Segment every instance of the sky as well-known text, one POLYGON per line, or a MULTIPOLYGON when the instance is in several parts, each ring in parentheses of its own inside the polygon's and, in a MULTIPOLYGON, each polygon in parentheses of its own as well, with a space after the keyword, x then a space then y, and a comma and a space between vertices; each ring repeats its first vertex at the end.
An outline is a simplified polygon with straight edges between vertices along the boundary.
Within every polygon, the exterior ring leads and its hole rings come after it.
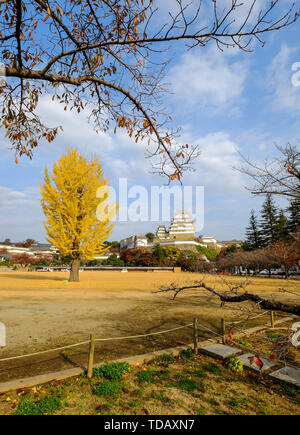
MULTIPOLYGON (((199 227, 198 233, 207 236, 214 236, 219 240, 244 239, 251 208, 259 212, 264 197, 253 197, 247 187, 251 186, 251 180, 232 168, 242 165, 240 152, 258 163, 276 154, 275 144, 283 145, 289 142, 299 146, 300 86, 300 55, 300 20, 292 26, 265 36, 266 45, 262 47, 256 44, 252 53, 246 53, 236 49, 220 51, 213 43, 186 52, 181 45, 171 60, 165 78, 172 93, 165 95, 164 104, 172 114, 172 126, 181 127, 180 143, 198 145, 201 153, 194 165, 194 171, 185 174, 182 186, 203 186, 204 202, 199 205, 203 210, 203 228, 199 227)), ((118 194, 119 178, 126 179, 128 190, 128 202, 134 208, 139 185, 148 193, 148 198, 139 199, 142 209, 151 202, 151 187, 157 186, 165 189, 166 179, 152 173, 151 163, 146 157, 142 142, 137 144, 122 131, 96 134, 83 113, 79 114, 64 111, 61 105, 45 96, 40 99, 39 111, 48 126, 63 125, 64 130, 52 144, 41 141, 31 160, 23 156, 17 164, 9 143, 0 130, 0 240, 7 238, 16 241, 32 238, 41 242, 46 241, 40 198, 39 184, 42 180, 45 167, 51 168, 68 146, 76 147, 86 156, 96 153, 112 186, 118 194)), ((154 232, 159 224, 170 224, 162 216, 154 221, 145 218, 145 213, 140 213, 143 220, 129 219, 125 222, 117 221, 109 240, 119 240, 132 234, 154 232)), ((278 205, 284 209, 287 205, 284 200, 276 198, 278 205)), ((163 4, 166 9, 171 4, 169 0, 163 4)))

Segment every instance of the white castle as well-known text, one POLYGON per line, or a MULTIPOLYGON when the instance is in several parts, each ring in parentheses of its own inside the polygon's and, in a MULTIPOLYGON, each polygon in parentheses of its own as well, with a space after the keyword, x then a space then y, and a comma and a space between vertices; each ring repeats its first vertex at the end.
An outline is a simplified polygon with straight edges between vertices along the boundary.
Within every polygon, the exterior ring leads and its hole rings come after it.
POLYGON ((187 211, 183 210, 177 212, 172 220, 168 229, 163 225, 158 226, 156 232, 156 236, 152 242, 149 241, 145 235, 137 234, 120 241, 120 250, 151 246, 157 244, 164 246, 171 245, 186 249, 192 249, 198 245, 200 246, 217 245, 217 240, 211 237, 202 238, 201 242, 195 240, 196 236, 195 235, 196 231, 195 224, 187 211))
POLYGON ((176 240, 174 239, 183 240, 190 240, 195 238, 195 234, 196 230, 194 221, 190 217, 188 213, 184 210, 177 212, 175 216, 172 220, 168 232, 164 226, 160 226, 157 228, 156 235, 158 239, 165 239, 176 240))

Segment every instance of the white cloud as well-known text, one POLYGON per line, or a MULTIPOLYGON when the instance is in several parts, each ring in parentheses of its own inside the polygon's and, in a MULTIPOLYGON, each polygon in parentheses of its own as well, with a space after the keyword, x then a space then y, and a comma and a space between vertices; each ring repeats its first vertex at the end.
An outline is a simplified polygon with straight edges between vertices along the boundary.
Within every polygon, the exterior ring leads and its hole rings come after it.
MULTIPOLYGON (((197 171, 185 174, 184 186, 204 186, 206 196, 210 204, 206 206, 205 226, 203 232, 207 234, 216 235, 220 238, 230 238, 230 229, 232 234, 238 233, 237 224, 231 224, 238 221, 240 216, 240 200, 250 194, 244 190, 240 174, 232 170, 232 166, 238 166, 239 158, 237 151, 237 143, 224 131, 210 133, 204 137, 196 138, 186 134, 183 139, 184 143, 197 143, 202 153, 195 165, 197 171), (219 198, 214 204, 213 210, 210 214, 212 198, 219 198), (226 203, 230 199, 230 204, 226 203)), ((38 187, 24 189, 22 190, 0 187, 0 240, 9 237, 14 240, 20 240, 29 237, 42 241, 46 238, 42 223, 43 216, 39 201, 40 196, 38 187)), ((113 173, 118 177, 128 177, 128 191, 135 184, 145 186, 150 196, 150 186, 155 185, 159 186, 163 184, 164 180, 152 177, 145 167, 148 162, 134 154, 127 161, 117 158, 115 154, 110 155, 113 173)), ((110 239, 119 239, 129 235, 141 232, 154 231, 159 222, 128 222, 116 224, 110 239)), ((129 205, 133 202, 132 198, 127 200, 129 205)), ((170 187, 177 184, 173 183, 170 187)))
POLYGON ((226 196, 234 195, 243 190, 241 174, 233 169, 233 167, 238 167, 240 163, 240 158, 238 152, 238 145, 230 137, 228 133, 220 131, 211 133, 204 137, 196 138, 186 138, 189 143, 197 144, 201 152, 200 156, 195 164, 196 171, 186 176, 186 181, 193 184, 202 185, 211 194, 223 192, 226 186, 226 196))
POLYGON ((247 63, 244 61, 238 61, 232 62, 232 56, 228 56, 212 46, 210 49, 203 51, 185 53, 178 64, 171 69, 169 76, 174 93, 174 100, 178 102, 191 110, 195 110, 196 106, 199 111, 204 109, 209 110, 213 113, 231 106, 238 107, 241 103, 241 99, 248 71, 247 63))
POLYGON ((42 219, 43 221, 42 211, 40 203, 39 187, 30 187, 23 190, 15 190, 4 186, 0 186, 0 241, 6 238, 10 238, 14 241, 18 241, 22 240, 26 237, 31 237, 35 239, 40 239, 45 237, 45 234, 43 230, 42 219))
MULTIPOLYGON (((34 157, 32 161, 24 157, 20 160, 20 165, 24 160, 32 166, 42 166, 47 165, 50 169, 53 161, 58 159, 65 151, 68 146, 75 147, 84 155, 89 158, 92 153, 97 154, 98 158, 105 168, 105 174, 116 177, 127 177, 132 180, 143 179, 150 177, 151 169, 151 164, 145 157, 145 143, 140 141, 136 143, 134 137, 130 138, 124 129, 117 129, 116 134, 111 130, 106 133, 102 132, 96 133, 93 128, 92 124, 87 121, 87 112, 78 113, 73 111, 64 111, 63 105, 56 101, 52 101, 50 96, 43 96, 40 100, 39 111, 42 121, 48 126, 52 127, 62 125, 63 131, 59 130, 58 135, 54 142, 48 143, 45 139, 41 140, 38 147, 34 152, 34 157)), ((7 139, 3 139, 0 143, 1 148, 6 155, 8 160, 13 158, 13 153, 8 151, 9 143, 7 139)))
POLYGON ((294 73, 292 70, 292 65, 297 62, 300 62, 300 57, 299 50, 296 48, 287 46, 286 44, 283 44, 280 49, 277 55, 275 56, 267 70, 267 77, 268 89, 270 93, 267 99, 270 108, 275 111, 288 111, 290 115, 299 115, 300 107, 300 87, 293 86, 292 79, 294 73))

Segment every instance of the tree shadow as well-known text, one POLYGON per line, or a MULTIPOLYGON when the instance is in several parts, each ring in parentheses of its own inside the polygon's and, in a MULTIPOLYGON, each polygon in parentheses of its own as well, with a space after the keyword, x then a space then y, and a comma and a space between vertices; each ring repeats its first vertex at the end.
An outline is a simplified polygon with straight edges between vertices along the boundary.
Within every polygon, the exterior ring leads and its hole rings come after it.
POLYGON ((60 352, 59 355, 62 359, 70 364, 74 367, 79 367, 84 371, 86 370, 86 366, 77 362, 76 362, 70 358, 71 357, 62 352, 60 352))
POLYGON ((1 281, 1 277, 14 279, 16 278, 17 279, 36 280, 49 280, 60 281, 64 280, 64 277, 48 276, 34 276, 21 273, 18 273, 14 274, 11 273, 7 274, 1 274, 0 279, 1 281))

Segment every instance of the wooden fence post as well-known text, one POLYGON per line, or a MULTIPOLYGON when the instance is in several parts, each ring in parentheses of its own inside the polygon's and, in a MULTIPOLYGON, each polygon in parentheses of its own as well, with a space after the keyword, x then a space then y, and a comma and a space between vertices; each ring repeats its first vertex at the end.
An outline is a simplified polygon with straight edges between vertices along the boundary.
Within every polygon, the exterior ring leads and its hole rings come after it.
POLYGON ((193 329, 194 347, 194 352, 196 356, 198 353, 198 321, 197 317, 194 317, 193 325, 193 329))
POLYGON ((222 343, 225 344, 226 344, 226 327, 225 318, 223 318, 225 317, 221 318, 221 323, 222 339, 222 343))
POLYGON ((274 311, 270 311, 270 316, 271 324, 271 328, 274 328, 274 311))
POLYGON ((92 377, 93 367, 94 354, 95 342, 95 338, 94 334, 91 334, 90 337, 89 355, 88 362, 88 366, 87 377, 90 378, 92 377))

